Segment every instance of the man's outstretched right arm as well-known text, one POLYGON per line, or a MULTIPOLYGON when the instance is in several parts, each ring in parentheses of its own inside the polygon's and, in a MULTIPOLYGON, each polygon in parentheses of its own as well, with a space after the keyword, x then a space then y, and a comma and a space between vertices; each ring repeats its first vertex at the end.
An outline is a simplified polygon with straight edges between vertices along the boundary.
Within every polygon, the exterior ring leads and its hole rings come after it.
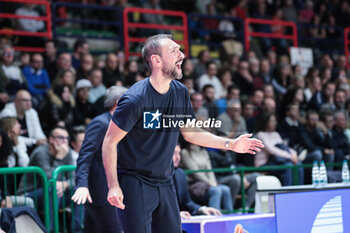
POLYGON ((102 153, 103 163, 107 180, 109 190, 107 199, 111 205, 113 205, 124 210, 125 206, 123 203, 123 194, 121 189, 119 185, 117 173, 117 144, 126 136, 127 132, 121 129, 111 120, 103 142, 102 153))

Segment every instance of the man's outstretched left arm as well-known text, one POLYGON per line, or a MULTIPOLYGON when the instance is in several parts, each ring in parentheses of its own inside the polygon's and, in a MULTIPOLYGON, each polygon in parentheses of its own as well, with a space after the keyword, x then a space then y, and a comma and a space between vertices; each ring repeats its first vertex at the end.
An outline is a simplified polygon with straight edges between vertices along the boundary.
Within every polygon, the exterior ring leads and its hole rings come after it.
POLYGON ((261 150, 264 146, 262 142, 257 139, 251 138, 252 134, 244 134, 234 139, 230 139, 222 137, 217 136, 202 129, 193 127, 188 127, 183 129, 182 127, 181 132, 185 140, 193 144, 196 144, 205 147, 228 150, 231 150, 238 153, 246 153, 255 154, 261 150))

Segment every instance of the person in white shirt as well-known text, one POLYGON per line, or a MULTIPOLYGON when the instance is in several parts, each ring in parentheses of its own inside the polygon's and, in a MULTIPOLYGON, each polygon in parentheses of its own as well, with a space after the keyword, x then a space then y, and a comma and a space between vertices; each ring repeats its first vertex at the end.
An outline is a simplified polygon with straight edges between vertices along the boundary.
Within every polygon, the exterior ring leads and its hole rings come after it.
POLYGON ((224 96, 223 89, 222 85, 219 79, 216 75, 217 75, 217 66, 215 62, 208 62, 206 65, 206 73, 200 76, 198 80, 198 85, 201 91, 205 85, 210 84, 214 87, 215 91, 215 100, 216 100, 224 96))
POLYGON ((4 109, 0 113, 0 118, 7 117, 17 117, 21 125, 21 135, 32 140, 32 142, 36 143, 37 145, 46 143, 46 137, 42 129, 39 119, 37 111, 32 108, 31 96, 29 92, 25 90, 21 90, 17 92, 14 102, 9 103, 5 105, 4 109))

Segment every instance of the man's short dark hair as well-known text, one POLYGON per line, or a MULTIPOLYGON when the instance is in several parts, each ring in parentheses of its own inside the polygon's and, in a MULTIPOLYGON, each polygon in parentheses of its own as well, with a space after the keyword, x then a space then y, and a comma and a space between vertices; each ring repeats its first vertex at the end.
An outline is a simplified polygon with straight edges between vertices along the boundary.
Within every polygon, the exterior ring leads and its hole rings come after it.
POLYGON ((204 92, 209 88, 213 88, 215 87, 211 84, 207 84, 203 86, 205 87, 202 88, 202 92, 204 92))
POLYGON ((160 41, 166 39, 173 39, 172 35, 168 34, 158 34, 148 38, 144 44, 143 48, 142 49, 142 56, 147 65, 151 72, 152 70, 150 58, 153 55, 160 55, 161 57, 161 45, 160 41))
POLYGON ((61 129, 66 131, 68 134, 68 131, 65 127, 57 125, 53 127, 50 131, 49 135, 50 137, 53 136, 53 132, 57 129, 61 129))
POLYGON ((83 38, 79 39, 74 43, 74 50, 75 52, 78 48, 83 46, 83 45, 88 43, 86 39, 81 39, 83 38))

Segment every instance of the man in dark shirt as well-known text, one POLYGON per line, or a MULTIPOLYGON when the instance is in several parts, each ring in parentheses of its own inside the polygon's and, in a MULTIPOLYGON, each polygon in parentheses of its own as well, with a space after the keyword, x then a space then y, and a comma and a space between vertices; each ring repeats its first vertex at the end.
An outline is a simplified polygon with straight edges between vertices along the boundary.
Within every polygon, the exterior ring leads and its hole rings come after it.
POLYGON ((173 156, 173 161, 175 169, 173 178, 175 187, 180 210, 180 214, 182 218, 188 218, 192 215, 221 215, 220 211, 214 208, 205 206, 201 206, 196 203, 191 199, 190 194, 187 187, 187 182, 185 173, 182 169, 178 167, 180 163, 181 159, 181 149, 179 145, 176 145, 173 156))
POLYGON ((335 154, 335 162, 342 162, 350 153, 350 144, 348 139, 344 132, 346 128, 346 117, 343 111, 336 111, 334 115, 334 126, 332 132, 333 135, 332 140, 332 144, 335 154))
POLYGON ((121 221, 125 233, 156 232, 181 233, 181 223, 175 189, 172 180, 174 169, 172 158, 180 130, 185 140, 195 144, 215 148, 233 150, 240 153, 250 153, 255 154, 263 146, 260 140, 250 138, 251 134, 243 135, 236 139, 227 139, 216 136, 208 132, 183 122, 193 121, 195 117, 192 109, 188 92, 186 87, 175 79, 180 79, 182 75, 181 65, 185 55, 180 50, 180 46, 167 35, 158 35, 148 38, 144 45, 142 52, 144 58, 151 71, 151 76, 133 85, 123 96, 118 103, 118 107, 114 113, 105 137, 102 149, 103 161, 109 189, 107 198, 110 204, 118 207, 121 221), (169 126, 163 122, 172 122, 177 125, 169 126), (119 156, 117 161, 117 151, 119 156))

